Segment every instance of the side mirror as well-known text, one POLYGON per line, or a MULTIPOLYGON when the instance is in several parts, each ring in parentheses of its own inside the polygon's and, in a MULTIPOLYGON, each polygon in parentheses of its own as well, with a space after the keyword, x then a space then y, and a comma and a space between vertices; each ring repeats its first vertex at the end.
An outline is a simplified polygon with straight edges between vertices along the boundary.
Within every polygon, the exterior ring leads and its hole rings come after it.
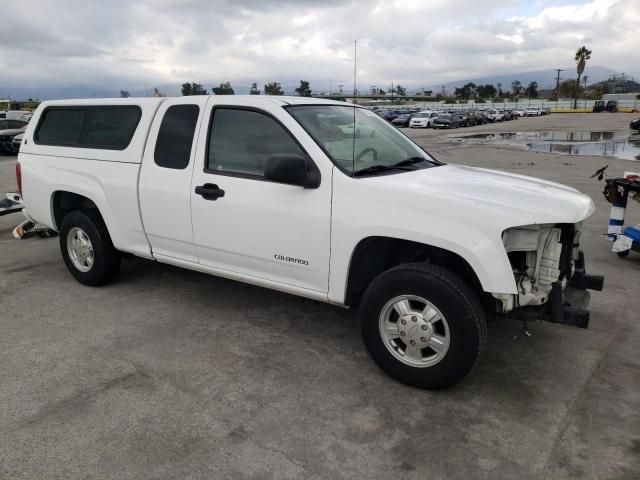
POLYGON ((265 169, 265 179, 275 182, 307 188, 314 189, 319 187, 320 183, 320 173, 317 168, 312 162, 308 162, 306 158, 302 156, 293 154, 279 154, 268 157, 265 169))

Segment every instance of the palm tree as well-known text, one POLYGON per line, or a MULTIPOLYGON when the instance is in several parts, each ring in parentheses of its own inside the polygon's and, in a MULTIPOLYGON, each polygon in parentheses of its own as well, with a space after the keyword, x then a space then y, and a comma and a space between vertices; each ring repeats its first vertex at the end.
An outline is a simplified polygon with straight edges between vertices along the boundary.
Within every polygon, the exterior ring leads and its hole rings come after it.
POLYGON ((587 49, 584 45, 577 50, 574 58, 577 63, 577 79, 574 92, 574 109, 578 108, 577 107, 577 102, 578 90, 580 83, 580 78, 584 70, 586 65, 586 61, 590 59, 592 51, 587 49))

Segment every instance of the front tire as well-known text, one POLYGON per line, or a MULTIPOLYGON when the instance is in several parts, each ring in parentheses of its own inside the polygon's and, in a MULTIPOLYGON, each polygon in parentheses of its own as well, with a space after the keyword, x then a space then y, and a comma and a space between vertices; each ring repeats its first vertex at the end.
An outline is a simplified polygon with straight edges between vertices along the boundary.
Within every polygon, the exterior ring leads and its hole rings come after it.
POLYGON ((114 247, 107 229, 101 217, 95 210, 87 209, 85 210, 75 210, 67 214, 62 221, 60 232, 60 246, 63 259, 69 271, 80 283, 91 286, 99 286, 111 282, 119 272, 121 260, 121 255, 114 247))
POLYGON ((467 376, 479 359, 486 344, 486 321, 483 310, 476 296, 464 282, 446 269, 426 263, 415 263, 397 266, 379 275, 368 287, 362 300, 360 311, 362 338, 374 361, 389 375, 402 383, 424 389, 443 389, 455 384, 467 376))

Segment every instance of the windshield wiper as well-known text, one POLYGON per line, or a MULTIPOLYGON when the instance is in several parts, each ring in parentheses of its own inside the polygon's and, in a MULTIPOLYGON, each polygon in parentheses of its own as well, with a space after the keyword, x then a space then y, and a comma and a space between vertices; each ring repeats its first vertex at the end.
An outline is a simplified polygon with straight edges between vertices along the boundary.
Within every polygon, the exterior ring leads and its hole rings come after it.
POLYGON ((389 166, 383 165, 374 165, 354 172, 353 176, 357 177, 360 176, 375 173, 397 170, 409 171, 416 170, 411 164, 397 164, 389 166))
POLYGON ((375 165, 359 170, 354 173, 354 176, 358 176, 395 170, 412 171, 417 169, 414 166, 415 164, 423 162, 427 162, 432 163, 428 159, 418 156, 414 156, 401 161, 395 164, 387 166, 388 165, 375 165))
POLYGON ((425 162, 429 162, 430 164, 429 160, 423 157, 418 156, 414 156, 406 159, 393 165, 393 167, 399 167, 415 165, 417 163, 425 162))

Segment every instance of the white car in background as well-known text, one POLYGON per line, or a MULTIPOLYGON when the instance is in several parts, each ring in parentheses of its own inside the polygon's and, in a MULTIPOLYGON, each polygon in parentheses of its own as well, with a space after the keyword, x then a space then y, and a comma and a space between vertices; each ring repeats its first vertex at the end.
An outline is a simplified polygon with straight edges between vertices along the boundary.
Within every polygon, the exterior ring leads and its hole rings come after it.
POLYGON ((539 109, 535 108, 527 108, 525 112, 526 114, 526 116, 539 116, 541 115, 541 111, 539 109))
POLYGON ((522 117, 526 116, 526 112, 525 109, 519 108, 514 110, 515 115, 519 116, 517 117, 522 117))
POLYGON ((22 143, 24 135, 24 133, 17 134, 19 135, 14 136, 12 141, 10 150, 14 153, 16 154, 19 152, 20 146, 22 143))
POLYGON ((486 115, 487 119, 492 122, 500 122, 504 121, 504 114, 501 112, 495 109, 488 109, 486 115))
MULTIPOLYGON (((368 137, 375 137, 375 130, 365 125, 363 125, 356 121, 355 138, 368 137)), ((346 124, 337 125, 339 129, 345 137, 354 137, 354 123, 350 123, 346 124)))
POLYGON ((2 110, 0 113, 0 119, 14 120, 18 120, 26 122, 29 122, 34 112, 18 110, 2 110))
POLYGON ((435 120, 438 116, 438 112, 431 111, 427 110, 428 111, 422 111, 413 116, 409 124, 409 128, 426 128, 433 127, 435 120))

